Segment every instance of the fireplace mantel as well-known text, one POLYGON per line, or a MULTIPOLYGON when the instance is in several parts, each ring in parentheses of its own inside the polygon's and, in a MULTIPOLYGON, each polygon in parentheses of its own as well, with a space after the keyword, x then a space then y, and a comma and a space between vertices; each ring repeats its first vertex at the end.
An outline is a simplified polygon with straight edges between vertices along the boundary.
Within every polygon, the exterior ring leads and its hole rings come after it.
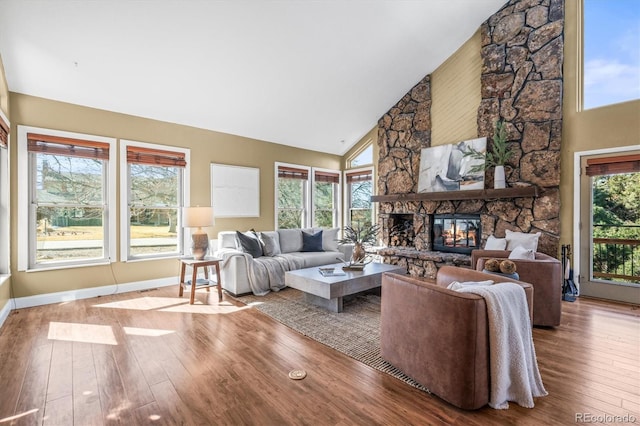
POLYGON ((521 187, 513 187, 501 189, 468 190, 422 193, 390 194, 386 195, 375 195, 371 197, 371 202, 419 201, 426 200, 442 201, 445 200, 483 200, 496 199, 515 198, 538 197, 539 193, 539 186, 523 186, 521 187))

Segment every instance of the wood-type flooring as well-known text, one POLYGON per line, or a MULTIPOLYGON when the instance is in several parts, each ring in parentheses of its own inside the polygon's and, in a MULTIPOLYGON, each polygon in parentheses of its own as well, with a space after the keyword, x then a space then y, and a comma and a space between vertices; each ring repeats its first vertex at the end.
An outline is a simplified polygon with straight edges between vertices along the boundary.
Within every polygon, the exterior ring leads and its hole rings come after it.
POLYGON ((42 425, 162 424, 169 425, 491 425, 570 425, 582 421, 592 424, 621 424, 630 419, 640 424, 640 310, 635 306, 582 298, 573 303, 563 302, 562 324, 556 328, 534 328, 534 340, 542 378, 549 396, 537 399, 533 410, 510 404, 509 410, 494 410, 488 407, 468 413, 301 335, 252 308, 243 305, 225 294, 222 302, 218 304, 216 292, 197 291, 195 305, 188 305, 188 297, 177 298, 178 286, 142 292, 134 292, 12 311, 0 331, 0 425, 42 425), (307 378, 292 381, 287 374, 294 369, 306 369, 307 378))

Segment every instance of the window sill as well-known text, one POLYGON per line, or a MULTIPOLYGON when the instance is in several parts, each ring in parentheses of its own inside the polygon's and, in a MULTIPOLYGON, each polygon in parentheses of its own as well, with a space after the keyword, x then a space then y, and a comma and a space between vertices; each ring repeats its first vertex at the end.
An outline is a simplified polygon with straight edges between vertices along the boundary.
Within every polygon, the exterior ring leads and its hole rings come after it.
POLYGON ((69 269, 90 267, 110 265, 112 263, 108 261, 103 261, 94 263, 62 265, 51 265, 35 268, 30 268, 22 272, 32 273, 35 272, 44 272, 48 271, 57 270, 69 269))

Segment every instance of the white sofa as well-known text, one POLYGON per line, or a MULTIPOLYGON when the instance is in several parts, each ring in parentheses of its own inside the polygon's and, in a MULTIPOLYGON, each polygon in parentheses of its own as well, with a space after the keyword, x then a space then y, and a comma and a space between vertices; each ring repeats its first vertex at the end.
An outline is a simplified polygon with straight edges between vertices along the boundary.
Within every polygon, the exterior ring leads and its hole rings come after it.
MULTIPOLYGON (((303 268, 326 265, 350 259, 353 247, 347 244, 341 245, 336 241, 339 237, 339 228, 307 228, 305 229, 282 229, 275 231, 261 231, 276 241, 281 253, 274 256, 290 260, 289 265, 297 265, 303 268), (303 251, 303 231, 312 234, 322 229, 323 233, 322 238, 322 251, 303 251)), ((236 231, 223 231, 218 233, 217 250, 212 254, 225 260, 221 264, 222 288, 233 295, 240 295, 252 292, 248 268, 255 266, 252 262, 260 262, 260 258, 254 259, 251 255, 240 250, 237 246, 236 231)), ((285 276, 281 276, 282 284, 285 276)), ((262 234, 259 230, 256 234, 262 234)))

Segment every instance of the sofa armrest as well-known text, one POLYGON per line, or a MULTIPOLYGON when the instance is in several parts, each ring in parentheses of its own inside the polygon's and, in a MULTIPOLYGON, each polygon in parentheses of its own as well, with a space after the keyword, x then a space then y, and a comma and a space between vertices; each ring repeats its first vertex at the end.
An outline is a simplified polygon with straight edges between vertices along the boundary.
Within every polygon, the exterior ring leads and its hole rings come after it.
POLYGON ((436 278, 436 285, 446 288, 451 282, 456 281, 460 282, 469 281, 480 281, 491 280, 495 283, 508 282, 516 283, 520 285, 524 288, 529 310, 530 321, 533 323, 533 313, 535 292, 534 287, 530 282, 519 280, 515 280, 505 276, 490 274, 479 271, 452 266, 443 266, 438 270, 436 278))
POLYGON ((214 252, 214 256, 223 259, 220 270, 222 283, 222 288, 233 295, 239 295, 252 292, 249 280, 248 269, 253 261, 253 257, 236 249, 228 248, 223 248, 214 252))
POLYGON ((477 262, 481 257, 488 258, 508 258, 510 251, 504 250, 492 250, 476 249, 471 252, 471 269, 483 270, 477 266, 477 262))
POLYGON ((339 244, 338 247, 338 251, 340 251, 343 256, 345 261, 350 261, 352 257, 353 249, 354 245, 349 243, 344 243, 346 244, 339 244))
POLYGON ((464 409, 477 409, 488 403, 489 389, 489 359, 486 305, 483 298, 475 294, 455 292, 420 279, 403 275, 387 273, 382 277, 381 318, 381 354, 383 358, 448 402, 464 409))

